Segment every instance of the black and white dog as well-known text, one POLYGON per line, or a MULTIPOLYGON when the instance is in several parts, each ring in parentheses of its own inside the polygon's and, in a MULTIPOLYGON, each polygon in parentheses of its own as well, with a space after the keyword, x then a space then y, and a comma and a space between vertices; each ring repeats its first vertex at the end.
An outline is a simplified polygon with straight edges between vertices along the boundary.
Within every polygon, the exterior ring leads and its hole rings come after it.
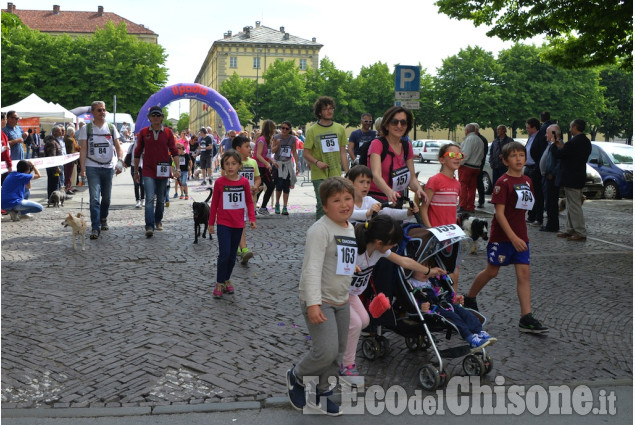
POLYGON ((488 221, 471 215, 468 213, 460 213, 457 218, 457 224, 459 224, 464 231, 466 235, 474 241, 470 250, 470 254, 476 254, 477 246, 477 240, 480 238, 486 241, 488 240, 488 221))
MULTIPOLYGON (((209 187, 209 195, 204 202, 193 202, 192 208, 193 210, 194 227, 195 233, 195 239, 194 244, 198 243, 198 238, 201 234, 200 226, 203 225, 204 229, 202 235, 203 238, 205 238, 208 230, 208 226, 210 211, 210 206, 208 203, 212 197, 213 189, 209 187)), ((211 241, 211 235, 210 238, 211 241)))

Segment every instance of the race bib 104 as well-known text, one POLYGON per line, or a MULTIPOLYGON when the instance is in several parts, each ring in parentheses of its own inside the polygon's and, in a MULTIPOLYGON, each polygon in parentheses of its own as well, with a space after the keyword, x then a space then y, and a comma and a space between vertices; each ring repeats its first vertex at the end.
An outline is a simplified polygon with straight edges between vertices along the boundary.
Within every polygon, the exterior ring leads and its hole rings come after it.
POLYGON ((514 185, 514 189, 517 195, 518 199, 516 205, 516 209, 528 210, 532 210, 534 205, 535 201, 534 197, 529 185, 525 183, 514 185))
POLYGON ((352 276, 354 273, 357 256, 357 245, 355 237, 335 236, 336 247, 337 251, 337 262, 336 275, 343 275, 352 276))

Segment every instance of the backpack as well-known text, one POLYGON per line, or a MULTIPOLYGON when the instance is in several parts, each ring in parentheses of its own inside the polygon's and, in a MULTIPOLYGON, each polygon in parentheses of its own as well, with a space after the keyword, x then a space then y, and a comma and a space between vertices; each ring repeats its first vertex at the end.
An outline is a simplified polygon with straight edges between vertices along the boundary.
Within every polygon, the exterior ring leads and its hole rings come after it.
MULTIPOLYGON (((363 144, 359 151, 359 164, 368 166, 368 153, 370 146, 373 142, 368 142, 363 144)), ((394 153, 389 150, 389 144, 386 138, 382 137, 378 139, 382 142, 382 151, 380 156, 382 164, 388 154, 394 157, 394 153)), ((404 162, 406 162, 409 149, 409 144, 408 140, 402 138, 401 140, 404 162)), ((392 174, 392 161, 390 167, 390 174, 392 174)))
MULTIPOLYGON (((87 138, 86 136, 87 144, 88 144, 93 134, 93 123, 91 120, 86 126, 87 130, 86 131, 87 138)), ((112 123, 108 122, 109 133, 111 134, 113 142, 113 146, 114 146, 114 139, 115 141, 114 131, 115 127, 112 123)), ((100 162, 95 160, 87 155, 87 158, 96 163, 104 165, 109 164, 109 162, 100 162)), ((116 153, 115 149, 113 148, 113 155, 117 154, 116 153)))

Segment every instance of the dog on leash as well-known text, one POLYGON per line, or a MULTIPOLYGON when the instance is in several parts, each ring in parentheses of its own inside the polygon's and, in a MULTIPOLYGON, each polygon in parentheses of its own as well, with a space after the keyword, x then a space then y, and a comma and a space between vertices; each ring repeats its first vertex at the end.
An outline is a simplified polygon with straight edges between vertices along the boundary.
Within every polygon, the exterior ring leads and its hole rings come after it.
POLYGON ((193 172, 193 178, 194 178, 198 180, 201 178, 202 172, 202 171, 200 167, 197 167, 193 172))
POLYGON ((51 195, 48 200, 47 207, 51 207, 50 206, 52 203, 54 207, 60 207, 60 205, 63 206, 65 198, 65 194, 61 191, 57 190, 51 193, 51 195))
POLYGON ((479 239, 488 240, 488 223, 486 220, 470 215, 467 213, 461 213, 457 218, 457 222, 465 232, 466 236, 470 237, 474 241, 470 250, 470 254, 476 254, 477 246, 477 240, 479 239))
MULTIPOLYGON (((201 234, 201 224, 204 228, 202 235, 203 238, 206 238, 206 234, 208 230, 208 226, 210 211, 210 206, 208 203, 212 197, 213 189, 209 187, 209 195, 204 202, 193 202, 192 206, 194 223, 195 239, 194 243, 197 244, 198 242, 198 238, 201 234)), ((212 238, 210 234, 210 240, 212 238)))
POLYGON ((73 233, 73 249, 76 250, 76 238, 79 237, 81 238, 82 246, 82 251, 86 250, 85 249, 85 234, 88 227, 86 221, 82 219, 82 214, 78 213, 75 217, 70 212, 62 224, 65 227, 71 226, 73 233))

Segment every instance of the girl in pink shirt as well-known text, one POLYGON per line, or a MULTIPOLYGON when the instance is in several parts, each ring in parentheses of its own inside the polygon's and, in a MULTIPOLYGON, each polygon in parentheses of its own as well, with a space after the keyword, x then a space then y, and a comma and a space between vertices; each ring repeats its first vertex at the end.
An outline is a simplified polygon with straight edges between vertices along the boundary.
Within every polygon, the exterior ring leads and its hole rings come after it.
POLYGON ((236 259, 237 251, 245 224, 245 210, 247 211, 250 227, 256 229, 255 210, 250 188, 249 180, 241 176, 238 172, 242 166, 241 158, 236 151, 231 150, 224 153, 221 159, 221 166, 226 174, 215 181, 210 208, 209 225, 208 229, 211 237, 214 232, 214 224, 217 223, 217 232, 219 247, 217 267, 217 281, 213 294, 214 298, 221 298, 223 293, 234 294, 234 288, 230 279, 236 259))

